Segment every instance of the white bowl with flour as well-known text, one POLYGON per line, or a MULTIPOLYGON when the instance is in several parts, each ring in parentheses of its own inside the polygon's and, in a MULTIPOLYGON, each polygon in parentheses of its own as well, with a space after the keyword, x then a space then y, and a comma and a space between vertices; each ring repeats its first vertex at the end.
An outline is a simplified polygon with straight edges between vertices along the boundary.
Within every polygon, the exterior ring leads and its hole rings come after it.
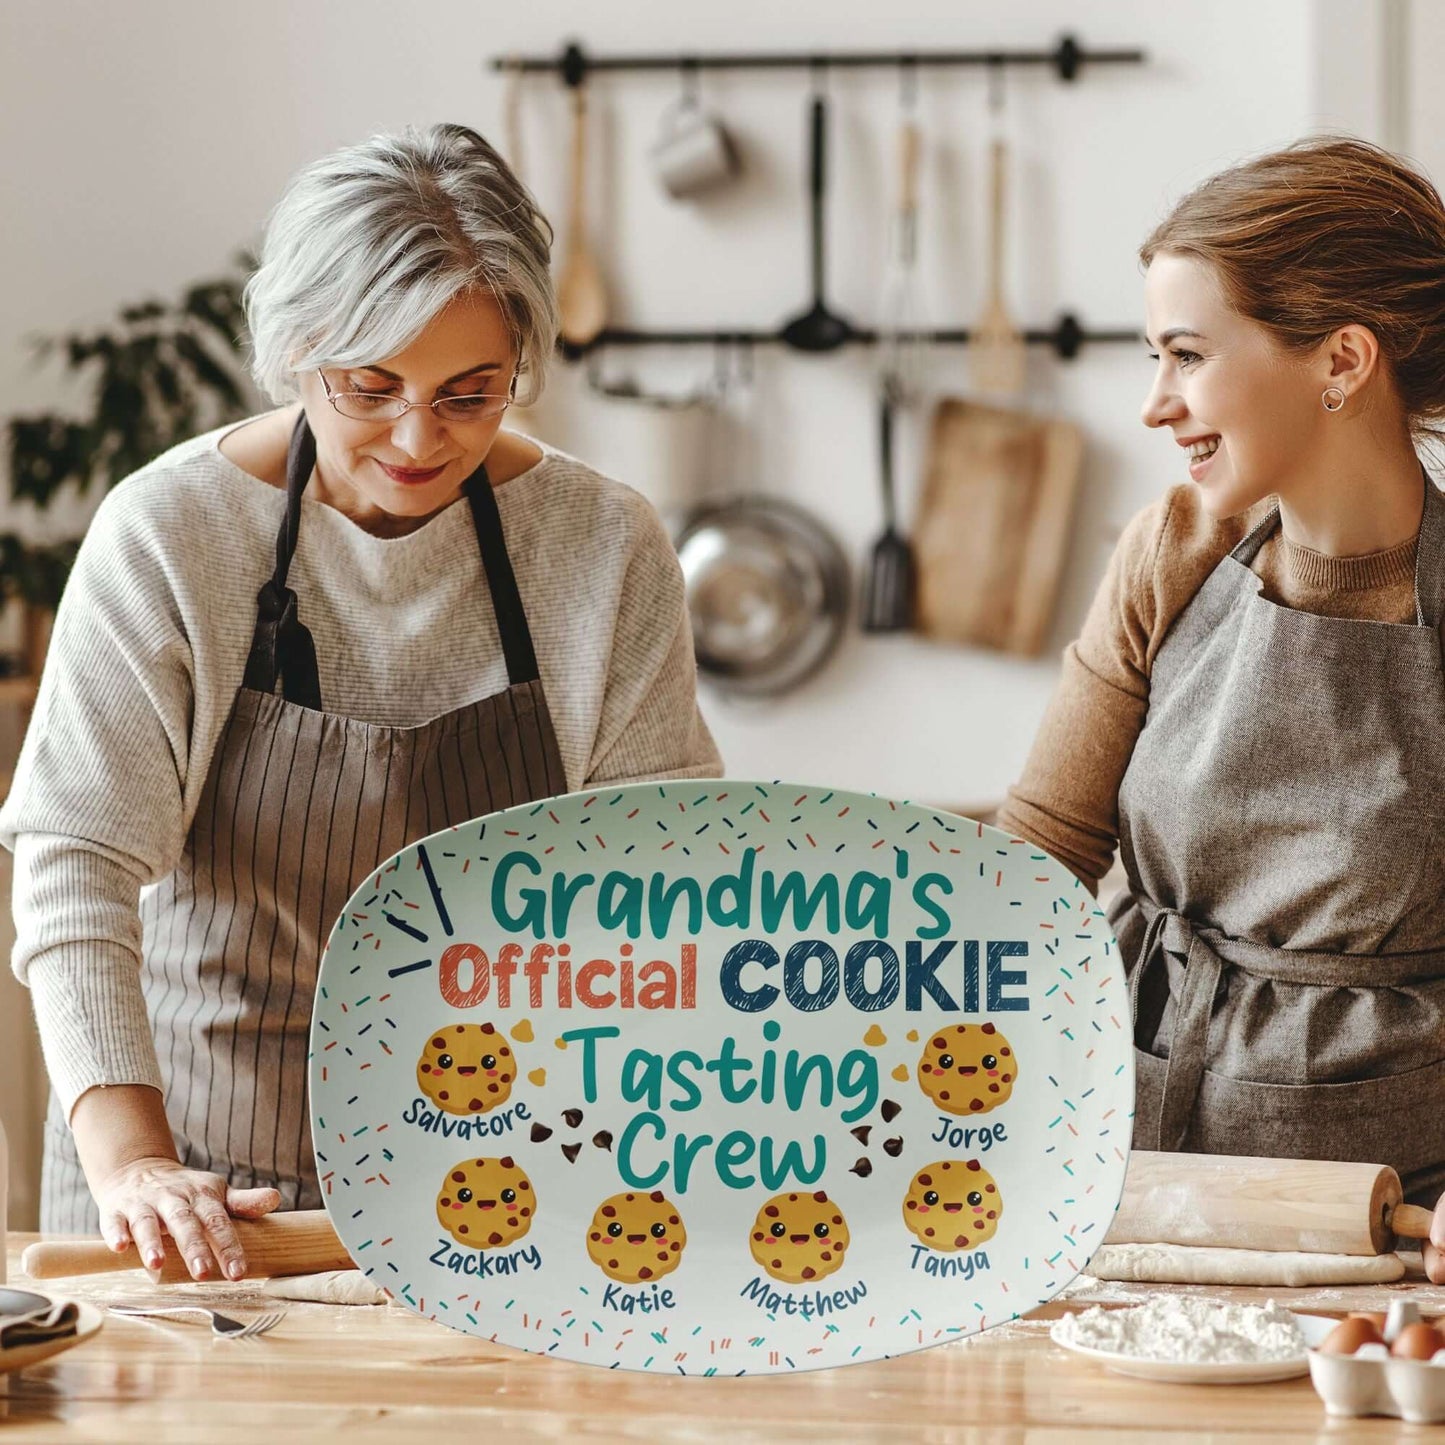
POLYGON ((1320 1343, 1338 1321, 1324 1316, 1296 1314, 1270 1301, 1261 1306, 1235 1304, 1191 1296, 1165 1293, 1138 1307, 1118 1309, 1093 1308, 1061 1317, 1051 1328, 1051 1338, 1060 1346, 1099 1363, 1114 1373, 1159 1381, 1202 1384, 1263 1383, 1297 1377, 1308 1373, 1308 1349, 1320 1343))

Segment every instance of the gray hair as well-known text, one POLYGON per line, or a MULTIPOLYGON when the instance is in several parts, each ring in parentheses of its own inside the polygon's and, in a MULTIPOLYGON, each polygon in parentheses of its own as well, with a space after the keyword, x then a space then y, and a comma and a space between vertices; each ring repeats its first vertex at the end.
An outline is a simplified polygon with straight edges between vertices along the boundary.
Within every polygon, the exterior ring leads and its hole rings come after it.
POLYGON ((482 286, 494 295, 512 334, 518 362, 518 402, 528 404, 539 396, 558 331, 557 307, 549 263, 553 232, 534 200, 495 149, 474 131, 459 124, 440 124, 379 136, 316 161, 297 173, 267 222, 258 268, 245 286, 244 301, 253 350, 252 375, 277 403, 297 396, 296 373, 322 366, 355 367, 373 363, 405 349, 455 297, 482 286))

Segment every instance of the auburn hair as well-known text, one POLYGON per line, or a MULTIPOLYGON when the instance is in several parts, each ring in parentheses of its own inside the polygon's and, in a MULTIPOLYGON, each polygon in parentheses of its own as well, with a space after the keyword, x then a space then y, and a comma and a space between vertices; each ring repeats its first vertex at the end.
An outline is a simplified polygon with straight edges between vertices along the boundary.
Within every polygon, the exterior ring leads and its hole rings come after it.
POLYGON ((1311 350, 1344 324, 1363 324, 1374 334, 1413 434, 1434 437, 1445 411, 1445 208, 1433 183, 1406 160, 1381 147, 1357 139, 1327 136, 1308 139, 1224 170, 1185 195, 1145 241, 1138 254, 1146 266, 1162 251, 1196 258, 1214 269, 1233 308, 1265 326, 1284 348, 1311 350))

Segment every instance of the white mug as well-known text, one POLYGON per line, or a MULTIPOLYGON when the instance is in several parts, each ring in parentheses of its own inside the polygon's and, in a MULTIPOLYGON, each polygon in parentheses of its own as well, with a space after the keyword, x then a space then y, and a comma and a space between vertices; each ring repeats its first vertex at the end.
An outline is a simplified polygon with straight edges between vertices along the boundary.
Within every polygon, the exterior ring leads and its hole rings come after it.
POLYGON ((650 153, 654 168, 663 186, 675 199, 686 199, 703 193, 731 179, 741 168, 736 146, 722 123, 703 111, 691 96, 683 98, 665 114, 660 134, 650 153))

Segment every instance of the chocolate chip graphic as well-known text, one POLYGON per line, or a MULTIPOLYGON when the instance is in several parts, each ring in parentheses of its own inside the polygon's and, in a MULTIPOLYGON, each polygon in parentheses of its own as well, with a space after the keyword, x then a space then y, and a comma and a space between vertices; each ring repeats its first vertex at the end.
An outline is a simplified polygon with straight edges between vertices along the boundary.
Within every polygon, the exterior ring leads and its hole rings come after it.
POLYGON ((850 1132, 858 1141, 866 1147, 869 1143, 869 1138, 872 1126, 865 1124, 853 1128, 850 1132))
POLYGON ((901 1111, 902 1106, 891 1100, 884 1100, 881 1106, 881 1111, 885 1122, 891 1122, 901 1111))
POLYGON ((539 1122, 533 1122, 530 1132, 530 1138, 533 1143, 542 1143, 551 1136, 553 1132, 550 1128, 539 1122))
POLYGON ((884 1141, 883 1147, 885 1152, 892 1157, 897 1157, 902 1153, 904 1140, 900 1137, 893 1137, 884 1141))
POLYGON ((562 1152, 568 1163, 575 1162, 580 1152, 581 1146, 580 1142, 571 1144, 565 1144, 561 1146, 562 1152))
POLYGON ((582 1121, 583 1117, 583 1113, 581 1109, 577 1108, 570 1108, 563 1111, 562 1117, 569 1128, 576 1129, 582 1121))
POLYGON ((872 1166, 870 1160, 866 1157, 860 1157, 851 1169, 850 1172, 855 1174, 862 1178, 868 1177, 872 1171, 872 1166))
POLYGON ((605 1129, 597 1132, 593 1137, 592 1141, 595 1147, 610 1151, 613 1139, 611 1132, 605 1129))

